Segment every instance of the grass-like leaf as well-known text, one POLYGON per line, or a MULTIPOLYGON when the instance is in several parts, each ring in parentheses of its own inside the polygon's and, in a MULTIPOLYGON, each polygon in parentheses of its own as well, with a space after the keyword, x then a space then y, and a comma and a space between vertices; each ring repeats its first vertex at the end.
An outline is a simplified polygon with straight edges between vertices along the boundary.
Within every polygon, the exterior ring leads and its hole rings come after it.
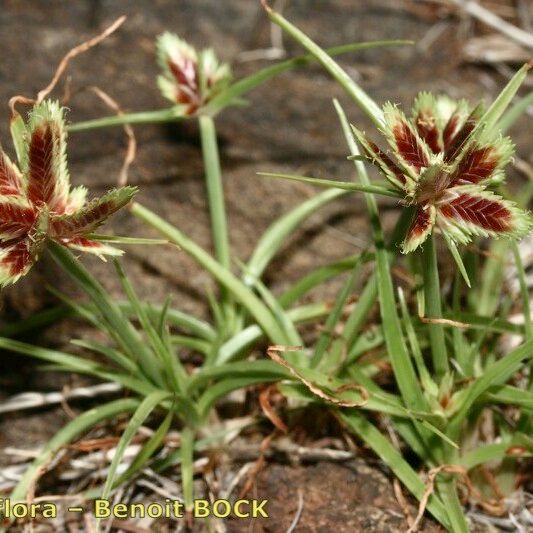
POLYGON ((194 259, 231 292, 232 296, 242 304, 255 319, 272 341, 278 344, 289 344, 285 334, 270 311, 260 299, 247 287, 229 271, 225 269, 207 253, 177 229, 146 208, 137 203, 132 206, 131 212, 168 238, 194 259))
POLYGON ((180 120, 185 118, 182 111, 179 107, 172 107, 172 108, 154 111, 149 111, 109 116, 91 120, 75 123, 68 126, 68 132, 76 132, 115 126, 120 126, 126 124, 138 124, 161 123, 180 120))
POLYGON ((165 400, 171 397, 171 393, 164 391, 157 391, 148 395, 144 399, 138 406, 131 418, 124 432, 121 437, 112 460, 102 493, 102 499, 108 499, 111 493, 115 480, 118 467, 131 440, 135 435, 139 428, 154 409, 165 400))
POLYGON ((529 107, 533 106, 533 91, 529 93, 529 94, 518 100, 519 101, 509 109, 503 115, 498 122, 497 127, 503 134, 507 132, 526 112, 529 107))
POLYGON ((143 468, 163 442, 169 431, 174 414, 172 408, 167 414, 164 419, 155 432, 154 432, 143 446, 139 453, 133 460, 127 470, 116 478, 113 484, 113 488, 120 486, 124 482, 132 478, 133 475, 143 468))
POLYGON ((383 113, 381 109, 368 94, 351 79, 348 75, 331 57, 328 53, 321 48, 300 30, 286 19, 279 13, 268 7, 267 12, 270 19, 281 28, 316 58, 330 74, 345 90, 369 117, 377 127, 381 127, 384 123, 383 113))
POLYGON ((360 184, 349 182, 339 181, 302 176, 278 173, 258 172, 258 175, 267 177, 283 179, 311 184, 320 187, 340 189, 348 191, 361 192, 381 195, 395 198, 399 198, 400 196, 397 191, 389 188, 378 185, 366 184, 360 184))
POLYGON ((106 320, 120 341, 123 348, 133 360, 138 359, 142 369, 155 383, 160 385, 162 381, 161 371, 156 360, 151 352, 144 344, 139 334, 125 317, 104 289, 93 277, 73 256, 70 251, 55 243, 51 242, 49 248, 53 258, 83 289, 91 298, 96 307, 106 320))
MULTIPOLYGON (((407 408, 425 410, 428 406, 420 388, 402 333, 400 321, 397 313, 388 254, 384 244, 384 240, 379 217, 377 204, 374 197, 370 194, 366 194, 367 206, 371 222, 376 252, 378 291, 380 303, 380 308, 387 348, 398 385, 407 408)), ((345 114, 339 103, 335 101, 335 105, 351 155, 359 152, 345 114)), ((370 182, 364 164, 359 161, 355 161, 360 181, 365 187, 370 182)))
POLYGON ((329 190, 321 193, 307 200, 277 219, 262 235, 258 241, 248 262, 243 278, 244 282, 248 285, 252 285, 254 279, 259 279, 271 260, 281 247, 289 235, 303 223, 303 221, 316 212, 319 208, 340 197, 347 193, 339 190, 329 190))
POLYGON ((494 136, 494 131, 497 131, 496 126, 500 118, 507 109, 516 93, 523 83, 532 64, 528 63, 518 70, 498 96, 489 107, 481 118, 478 124, 472 133, 472 138, 476 137, 479 131, 483 131, 482 135, 494 136))
POLYGON ((13 502, 24 501, 31 484, 35 482, 37 471, 49 462, 55 452, 88 429, 92 428, 101 421, 114 418, 120 414, 126 412, 134 411, 140 403, 134 398, 117 400, 94 408, 78 416, 61 429, 55 436, 50 439, 19 481, 10 496, 13 502))
POLYGON ((523 362, 533 357, 533 340, 530 340, 486 368, 481 376, 467 386, 465 390, 460 393, 460 398, 457 399, 456 406, 457 411, 453 418, 450 422, 449 435, 453 436, 458 434, 460 430, 461 424, 468 414, 471 407, 476 400, 493 385, 505 384, 510 377, 518 370, 523 362))
POLYGON ((315 269, 296 282, 292 286, 279 296, 279 302, 284 307, 290 306, 314 288, 322 283, 334 278, 338 275, 351 269, 359 262, 361 256, 364 263, 371 261, 374 257, 372 253, 364 252, 363 254, 350 256, 315 269))
MULTIPOLYGON (((247 77, 239 80, 212 99, 207 106, 206 111, 216 113, 232 102, 238 99, 261 84, 282 73, 294 68, 306 66, 316 60, 315 56, 310 54, 294 58, 278 63, 260 70, 247 77)), ((414 41, 398 40, 386 40, 384 41, 377 41, 353 43, 326 49, 325 52, 332 57, 356 51, 384 47, 411 45, 414 41)))
MULTIPOLYGON (((338 416, 346 425, 350 429, 369 445, 373 450, 387 465, 414 496, 420 499, 424 493, 425 489, 425 485, 417 474, 402 456, 371 422, 355 411, 349 411, 344 410, 338 412, 338 416)), ((449 527, 449 523, 448 514, 437 494, 432 494, 428 502, 427 508, 436 519, 445 527, 449 527)))

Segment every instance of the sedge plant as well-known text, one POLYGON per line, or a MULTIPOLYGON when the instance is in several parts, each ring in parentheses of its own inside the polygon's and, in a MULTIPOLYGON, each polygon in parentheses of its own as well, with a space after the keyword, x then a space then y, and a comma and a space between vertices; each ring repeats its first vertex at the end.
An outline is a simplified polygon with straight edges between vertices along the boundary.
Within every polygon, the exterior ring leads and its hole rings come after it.
MULTIPOLYGON (((282 391, 295 402, 325 402, 341 421, 370 447, 431 514, 450 531, 468 530, 458 485, 467 481, 480 505, 490 496, 490 487, 474 474, 486 463, 518 467, 522 457, 531 454, 530 419, 532 396, 518 379, 526 373, 533 346, 527 293, 522 282, 525 326, 513 324, 507 318, 511 303, 495 297, 492 287, 501 274, 501 261, 474 262, 461 246, 473 236, 523 235, 529 227, 528 216, 495 192, 488 192, 488 180, 499 187, 511 146, 499 137, 501 121, 512 122, 504 112, 526 74, 523 68, 488 109, 472 116, 465 104, 420 96, 415 109, 431 115, 409 120, 389 106, 382 110, 330 57, 359 45, 324 51, 279 14, 270 10, 269 17, 303 45, 311 55, 281 63, 235 83, 210 51, 198 52, 168 33, 158 41, 163 73, 158 85, 174 105, 169 109, 100 119, 70 126, 70 131, 122 124, 191 119, 199 119, 215 252, 213 257, 179 230, 137 202, 129 209, 212 275, 222 288, 220 301, 209 298, 214 320, 212 324, 174 309, 168 301, 159 307, 142 303, 118 260, 115 265, 127 299, 116 303, 67 248, 72 232, 63 241, 48 231, 44 240, 55 261, 73 278, 89 299, 83 305, 62 296, 69 308, 109 336, 109 344, 75 340, 75 344, 100 356, 98 362, 65 352, 39 348, 3 336, 0 347, 49 362, 57 369, 117 382, 132 393, 130 398, 101 405, 75 418, 48 443, 15 489, 12 499, 23 499, 39 470, 57 450, 96 423, 126 411, 133 414, 121 438, 105 484, 97 490, 106 497, 121 483, 132 479, 148 461, 158 470, 180 463, 184 503, 190 510, 193 497, 193 452, 199 448, 199 437, 216 442, 216 436, 209 437, 209 414, 215 403, 229 392, 255 384, 279 382, 282 391), (329 188, 275 221, 260 239, 249 261, 235 275, 228 235, 214 117, 250 89, 271 76, 314 58, 320 62, 380 129, 390 134, 392 157, 350 125, 340 104, 335 105, 359 182, 338 182, 295 176, 290 178, 329 188), (372 230, 374 248, 314 270, 277 297, 261 282, 261 276, 289 234, 322 205, 354 191, 365 193, 372 230), (498 206, 482 208, 491 213, 508 213, 498 227, 479 225, 479 217, 449 217, 440 195, 457 195, 457 189, 498 206), (138 429, 155 409, 163 413, 162 422, 125 472, 117 473, 124 451, 138 429), (446 298, 441 288, 434 236, 442 232, 462 275, 455 278, 451 297, 446 298), (413 274, 424 279, 420 290, 402 292, 394 287, 390 269, 400 248, 410 256, 413 274), (300 306, 296 302, 315 286, 342 273, 350 273, 333 305, 322 303, 300 306), (453 183, 462 161, 477 150, 495 162, 494 168, 474 183, 453 183), (375 194, 396 198, 404 205, 394 233, 388 238, 383 234, 375 194), (466 124, 473 124, 453 158, 447 159, 442 121, 460 111, 455 137, 466 124), (173 422, 181 426, 180 448, 166 457, 153 460, 173 422), (303 348, 298 326, 303 321, 324 319, 324 328, 311 347, 303 348), (359 297, 346 316, 347 301, 363 277, 363 264, 375 263, 374 273, 365 280, 359 297), (525 343, 513 350, 502 352, 498 339, 509 333, 525 336, 525 343), (418 460, 414 464, 380 428, 383 420, 418 460), (260 341, 272 345, 268 352, 274 361, 247 359, 260 341), (363 159, 376 163, 387 181, 371 183, 363 159), (186 349, 201 354, 203 363, 193 369, 183 363, 181 356, 186 349), (492 441, 485 436, 480 425, 489 416, 495 425, 492 441), (388 367, 395 387, 384 389, 381 378, 388 367), (424 129, 428 124, 436 129, 437 144, 431 147, 431 134, 424 129), (419 467, 430 471, 429 484, 416 472, 419 467), (371 314, 377 302, 381 321, 375 325, 371 314), (394 134, 395 128, 402 133, 401 144, 394 134), (413 311, 415 299, 420 316, 413 311)), ((47 319, 38 316, 10 329, 18 334, 47 319)), ((454 213, 472 206, 465 199, 454 206, 454 213)), ((95 240, 93 225, 82 236, 95 240)), ((516 253, 520 279, 525 278, 516 253)))
MULTIPOLYGON (((159 448, 175 417, 182 423, 180 452, 164 460, 160 468, 181 462, 184 500, 188 511, 192 503, 192 460, 196 434, 206 423, 212 407, 216 401, 233 390, 278 379, 287 373, 269 361, 239 361, 249 347, 267 335, 270 341, 283 343, 295 340, 297 323, 323 316, 327 306, 323 304, 295 307, 294 302, 323 279, 333 276, 340 266, 335 266, 317 278, 306 279, 284 298, 287 309, 285 323, 257 296, 239 280, 191 242, 187 248, 222 278, 236 300, 249 308, 256 320, 220 346, 215 326, 169 307, 169 302, 157 308, 141 303, 118 260, 114 263, 128 300, 117 304, 73 254, 73 250, 118 257, 123 253, 108 243, 153 244, 165 242, 97 234, 96 230, 116 211, 128 204, 136 192, 135 188, 125 187, 112 191, 97 199, 86 202, 87 191, 83 186, 71 190, 66 157, 66 132, 63 109, 55 102, 46 100, 33 106, 26 123, 19 114, 12 122, 12 132, 19 163, 19 168, 2 151, 0 164, 2 245, 1 268, 3 286, 13 283, 25 274, 46 250, 88 297, 89 303, 78 303, 54 290, 70 309, 109 337, 109 344, 73 339, 73 344, 100 357, 99 362, 60 351, 40 348, 4 337, 0 339, 2 349, 33 357, 51 364, 55 370, 80 373, 120 384, 135 395, 127 400, 117 400, 93 409, 77 417, 51 440, 26 472, 11 495, 14 501, 24 498, 38 471, 58 449, 100 421, 115 417, 122 412, 132 412, 132 418, 122 437, 101 494, 106 498, 114 487, 136 474, 159 448), (123 453, 139 427, 156 407, 166 413, 160 426, 127 471, 118 476, 117 469, 123 453), (177 351, 177 346, 193 350, 204 357, 204 365, 193 373, 182 364, 177 351)), ((11 333, 21 334, 60 315, 47 313, 45 317, 34 316, 24 324, 18 323, 11 333)), ((355 259, 350 258, 340 268, 348 269, 355 259)))
MULTIPOLYGON (((366 389, 368 397, 363 408, 378 411, 430 475, 426 484, 402 453, 371 419, 362 415, 361 410, 338 409, 338 417, 380 457, 404 485, 421 502, 419 515, 410 529, 415 530, 425 508, 450 531, 469 531, 463 504, 504 509, 503 499, 516 488, 509 480, 510 470, 518 480, 522 457, 529 457, 533 449, 531 439, 533 396, 528 382, 533 351, 528 291, 516 241, 531 231, 531 215, 496 191, 503 190, 504 173, 513 151, 512 142, 500 132, 518 118, 516 108, 504 114, 527 74, 529 64, 520 69, 489 107, 471 107, 464 101, 457 102, 422 92, 415 101, 411 119, 390 103, 380 108, 327 53, 285 18, 266 5, 270 19, 314 55, 385 137, 390 149, 382 148, 356 127, 350 125, 343 109, 334 102, 350 154, 362 185, 371 185, 364 162, 376 165, 401 200, 405 217, 404 236, 391 247, 386 244, 374 193, 365 194, 375 247, 376 274, 367 283, 376 285, 381 318, 381 352, 371 355, 355 348, 351 317, 342 325, 337 305, 326 321, 330 339, 311 347, 310 366, 299 367, 282 360, 283 347, 277 347, 274 359, 292 370, 292 381, 301 385, 285 385, 286 394, 301 394, 315 401, 325 400, 310 384, 321 384, 331 392, 344 391, 328 402, 360 397, 358 391, 349 391, 355 384, 366 389), (523 311, 524 325, 512 324, 507 317, 514 303, 503 294, 494 292, 494 279, 501 279, 503 257, 499 255, 480 265, 463 246, 477 237, 508 237, 497 244, 499 252, 513 249, 522 295, 518 305, 523 311), (398 249, 413 258, 409 263, 413 276, 422 278, 421 290, 415 290, 413 297, 394 287, 390 269, 398 249), (441 234, 459 268, 448 299, 441 288, 435 234, 441 234), (390 365, 396 391, 386 390, 379 385, 384 362, 390 365), (522 336, 522 344, 511 350, 502 349, 500 338, 510 332, 522 336), (482 430, 488 419, 494 428, 487 437, 482 430), (392 406, 409 415, 400 418, 390 410, 392 406), (419 300, 416 315, 410 308, 410 300, 419 300), (338 339, 331 335, 341 327, 338 339), (377 406, 384 401, 389 407, 377 406)), ((338 182, 297 176, 288 178, 337 188, 338 182)), ((359 301, 354 311, 360 325, 368 308, 359 301)))
MULTIPOLYGON (((326 303, 297 306, 298 300, 319 284, 370 260, 373 254, 356 254, 311 272, 276 298, 259 279, 288 236, 309 216, 326 203, 350 191, 334 190, 317 195, 275 221, 262 237, 239 277, 233 273, 229 244, 214 117, 224 107, 261 82, 292 67, 310 62, 310 57, 288 60, 231 85, 228 67, 219 64, 211 50, 198 52, 172 34, 164 34, 159 40, 158 50, 163 72, 158 82, 163 94, 174 103, 169 110, 113 117, 71 126, 65 124, 64 111, 57 103, 46 101, 34 105, 26 123, 19 114, 10 124, 20 170, 3 154, 0 169, 3 225, 2 240, 2 284, 13 283, 26 274, 45 249, 83 291, 89 301, 80 304, 52 289, 65 304, 65 308, 45 312, 4 328, 0 348, 48 362, 54 370, 79 373, 118 383, 133 395, 128 399, 109 402, 78 416, 49 441, 24 475, 10 497, 15 501, 23 499, 38 473, 57 450, 100 421, 109 420, 124 412, 132 413, 130 421, 120 441, 104 486, 88 494, 107 496, 120 484, 133 478, 159 450, 173 422, 181 425, 181 439, 178 451, 151 464, 158 470, 181 463, 183 497, 187 510, 191 509, 193 497, 193 454, 201 435, 208 442, 217 442, 217 437, 209 437, 209 417, 214 404, 231 391, 290 377, 288 371, 267 360, 245 360, 259 342, 282 345, 302 344, 297 325, 326 316, 329 308, 326 303), (122 187, 86 204, 86 188, 70 189, 66 157, 66 132, 118 124, 173 120, 191 118, 199 120, 215 249, 214 257, 141 204, 130 205, 130 211, 166 236, 164 241, 102 235, 94 232, 113 213, 130 202, 137 190, 132 187, 122 187), (82 251, 118 257, 122 254, 112 244, 160 244, 167 241, 173 242, 205 268, 222 287, 220 298, 207 297, 214 320, 213 325, 173 308, 169 301, 157 307, 141 303, 119 260, 115 259, 116 271, 127 299, 116 303, 71 251, 82 251), (108 336, 108 343, 73 339, 74 346, 94 355, 99 362, 63 351, 39 348, 11 338, 69 314, 82 318, 108 336), (164 414, 161 424, 126 471, 118 474, 119 465, 129 442, 154 409, 164 414), (186 350, 201 355, 203 362, 199 367, 187 367, 180 356, 186 350)), ((351 45, 331 50, 332 54, 387 44, 382 42, 351 45)), ((354 185, 357 190, 375 191, 375 186, 354 185)), ((372 345, 373 339, 362 336, 360 346, 372 345)), ((303 355, 294 353, 293 361, 297 363, 303 355)))
MULTIPOLYGON (((245 104, 243 97, 254 88, 291 69, 309 64, 314 58, 309 55, 286 60, 260 70, 248 76, 234 81, 229 64, 220 62, 212 48, 198 50, 172 32, 166 32, 158 37, 156 44, 158 62, 161 70, 157 83, 162 95, 172 105, 167 109, 124 114, 71 124, 69 131, 76 132, 126 124, 141 124, 193 120, 198 121, 204 166, 207 201, 209 208, 214 257, 225 269, 232 270, 235 260, 231 251, 225 204, 224 188, 216 130, 216 119, 226 107, 245 104)), ((251 288, 259 280, 271 257, 289 232, 317 208, 344 194, 342 191, 326 191, 288 215, 276 228, 262 238, 245 270, 244 281, 251 288)), ((220 332, 227 337, 242 329, 245 311, 235 304, 223 283, 219 283, 220 291, 220 332)), ((396 41, 354 43, 330 49, 329 54, 336 55, 371 48, 409 44, 409 41, 396 41)))

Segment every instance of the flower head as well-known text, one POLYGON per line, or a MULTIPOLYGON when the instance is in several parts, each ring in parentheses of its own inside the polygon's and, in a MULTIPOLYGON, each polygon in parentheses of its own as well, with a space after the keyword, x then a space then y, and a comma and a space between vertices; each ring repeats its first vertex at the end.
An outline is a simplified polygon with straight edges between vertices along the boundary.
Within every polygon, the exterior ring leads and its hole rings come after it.
POLYGON ((228 85, 231 79, 231 72, 228 64, 220 64, 212 48, 197 52, 194 48, 174 34, 167 32, 158 37, 157 41, 158 59, 163 72, 158 78, 158 85, 163 95, 175 104, 183 106, 184 115, 191 115, 195 113, 218 93, 228 85))
POLYGON ((13 138, 17 150, 19 167, 12 163, 0 146, 0 286, 12 283, 28 272, 49 240, 53 240, 67 247, 100 255, 104 254, 119 255, 123 252, 91 238, 91 234, 113 213, 128 203, 136 193, 136 189, 131 187, 116 189, 86 204, 87 190, 82 186, 71 188, 66 159, 66 136, 63 109, 55 102, 45 101, 34 106, 26 124, 19 115, 13 138))
POLYGON ((382 132, 385 136, 391 149, 393 158, 354 127, 354 132, 366 155, 404 196, 406 202, 416 206, 415 215, 402 246, 403 253, 414 251, 437 228, 449 240, 463 244, 470 242, 473 236, 495 237, 504 236, 519 238, 531 229, 531 219, 528 214, 487 188, 491 184, 504 181, 504 168, 513 154, 514 147, 510 139, 494 132, 486 131, 479 122, 483 114, 482 105, 472 109, 465 100, 454 101, 446 97, 423 92, 416 97, 410 118, 390 102, 383 107, 385 122, 382 132))

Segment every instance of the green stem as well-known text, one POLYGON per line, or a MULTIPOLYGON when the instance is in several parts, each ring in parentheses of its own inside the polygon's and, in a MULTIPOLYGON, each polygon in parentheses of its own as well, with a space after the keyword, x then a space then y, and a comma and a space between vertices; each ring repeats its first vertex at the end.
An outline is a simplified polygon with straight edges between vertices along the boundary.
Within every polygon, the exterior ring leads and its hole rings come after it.
POLYGON ((533 324, 531 315, 529 293, 527 284, 526 275, 518 244, 514 241, 512 241, 512 248, 519 281, 521 298, 522 300, 522 306, 524 317, 525 336, 527 341, 533 339, 533 324))
POLYGON ((457 485, 455 477, 449 474, 443 474, 441 478, 436 480, 436 485, 438 493, 446 509, 450 523, 450 530, 454 533, 469 533, 469 527, 464 514, 463 508, 460 502, 457 491, 457 485))
MULTIPOLYGON (((214 120, 211 116, 201 115, 199 121, 202 151, 205 173, 208 200, 211 222, 211 228, 216 258, 221 265, 231 271, 231 259, 225 202, 217 138, 214 120)), ((233 307, 227 290, 221 286, 221 300, 226 313, 226 319, 233 315, 233 307)))
POLYGON ((184 427, 181 432, 181 442, 180 446, 181 456, 181 469, 182 485, 185 508, 187 512, 192 512, 194 503, 193 478, 194 474, 193 469, 194 437, 194 431, 188 427, 184 427))
POLYGON ((183 118, 183 114, 175 108, 168 108, 163 110, 147 111, 109 116, 91 120, 79 122, 69 125, 68 132, 74 132, 85 131, 98 128, 118 126, 126 124, 145 124, 167 122, 183 118))
MULTIPOLYGON (((372 194, 366 193, 365 195, 375 248, 377 281, 381 315, 387 349, 393 369, 395 377, 403 399, 407 407, 416 410, 426 408, 427 402, 419 385, 411 358, 403 339, 403 334, 400 321, 397 312, 388 251, 385 245, 383 232, 379 217, 379 212, 376 199, 372 194)), ((339 103, 334 99, 334 104, 338 114, 345 137, 352 155, 359 155, 359 150, 351 131, 347 118, 339 103)), ((357 169, 360 183, 366 186, 371 184, 364 165, 361 161, 355 159, 354 163, 357 169)))
POLYGON ((199 119, 203 158, 204 162, 206 177, 206 182, 212 229, 216 258, 224 267, 229 269, 231 266, 231 260, 225 206, 218 147, 214 122, 211 116, 201 115, 199 119))
POLYGON ((289 340, 266 305, 229 270, 222 267, 212 256, 173 226, 146 208, 137 203, 133 203, 131 207, 132 214, 142 220, 165 236, 209 272, 222 285, 230 292, 237 301, 245 307, 268 337, 270 342, 277 344, 288 344, 289 340))
MULTIPOLYGON (((432 319, 442 319, 442 312, 440 286, 436 249, 433 234, 426 241, 422 254, 423 260, 424 294, 426 316, 432 319)), ((438 378, 442 378, 445 373, 449 371, 449 364, 445 341, 444 329, 442 324, 429 324, 428 326, 432 357, 434 370, 438 378)))
POLYGON ((286 19, 279 13, 267 6, 265 6, 268 15, 271 20, 280 27, 315 57, 330 74, 345 90, 354 101, 367 115, 378 128, 383 127, 384 123, 384 118, 382 110, 370 96, 350 78, 346 72, 323 50, 306 35, 300 30, 286 19))
MULTIPOLYGON (((529 289, 527 283, 526 275, 518 244, 513 240, 511 246, 512 248, 519 281, 520 291, 522 302, 522 306, 524 317, 524 321, 525 337, 527 341, 533 339, 533 325, 530 307, 529 289)), ((533 368, 530 364, 530 371, 528 389, 529 391, 533 392, 533 368)))

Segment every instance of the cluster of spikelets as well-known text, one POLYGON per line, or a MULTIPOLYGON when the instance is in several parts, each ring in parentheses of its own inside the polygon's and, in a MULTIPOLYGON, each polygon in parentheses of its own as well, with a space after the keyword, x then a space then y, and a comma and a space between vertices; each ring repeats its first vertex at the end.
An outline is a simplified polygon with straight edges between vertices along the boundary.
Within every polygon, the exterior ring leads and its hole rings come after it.
MULTIPOLYGON (((505 181, 504 169, 511 159, 514 147, 510 139, 497 132, 487 131, 479 120, 483 115, 483 105, 472 109, 465 100, 458 101, 424 92, 417 95, 409 118, 396 106, 389 103, 383 107, 384 125, 381 131, 390 147, 387 151, 379 147, 354 126, 353 131, 368 158, 400 193, 406 204, 416 206, 415 215, 402 246, 402 252, 409 253, 419 247, 436 228, 450 242, 466 244, 475 236, 521 238, 533 226, 530 215, 489 189, 490 185, 505 181)), ((19 115, 12 130, 18 161, 18 168, 0 148, 0 286, 12 283, 28 272, 50 239, 70 248, 100 255, 119 255, 123 252, 103 243, 93 232, 112 214, 130 202, 137 190, 132 187, 122 187, 88 203, 84 186, 71 188, 66 159, 66 131, 63 109, 55 102, 45 101, 33 107, 26 124, 19 115)), ((158 58, 163 73, 157 78, 160 90, 185 116, 197 114, 232 82, 229 65, 219 62, 212 49, 198 51, 174 34, 165 32, 157 41, 158 58)))
POLYGON ((66 130, 63 110, 57 102, 45 101, 34 106, 26 123, 18 115, 14 120, 18 122, 12 129, 18 160, 17 167, 0 148, 0 284, 5 285, 14 282, 30 270, 49 240, 70 248, 99 255, 119 255, 123 252, 100 242, 93 233, 109 216, 127 204, 137 192, 134 187, 124 187, 110 191, 101 197, 87 202, 87 190, 82 186, 71 188, 66 157, 66 130))
POLYGON ((157 43, 158 58, 162 73, 158 78, 158 85, 164 97, 182 107, 184 115, 192 115, 228 86, 232 77, 229 65, 220 63, 214 52, 211 48, 197 52, 194 48, 174 34, 167 32, 159 37, 157 43))
MULTIPOLYGON (((19 114, 12 125, 13 141, 17 152, 18 166, 16 166, 0 147, 0 286, 13 283, 28 272, 50 240, 72 249, 100 255, 121 255, 122 251, 103 243, 93 232, 114 213, 129 203, 136 193, 135 187, 124 187, 112 190, 101 197, 88 202, 86 187, 71 187, 66 158, 66 128, 63 108, 56 102, 46 100, 33 107, 25 123, 19 114)), ((199 52, 173 34, 165 33, 158 39, 158 54, 163 73, 157 80, 163 95, 180 108, 184 115, 195 114, 231 82, 231 73, 228 65, 220 64, 212 49, 199 52)))
POLYGON ((514 148, 511 140, 497 132, 486 131, 479 119, 483 116, 483 105, 471 109, 466 100, 454 101, 446 97, 423 92, 415 100, 410 119, 397 107, 389 103, 383 107, 385 123, 382 131, 390 147, 390 151, 384 151, 357 129, 353 130, 368 159, 373 162, 396 189, 400 191, 406 203, 416 207, 416 213, 401 248, 406 254, 421 245, 436 227, 449 240, 463 244, 470 242, 473 236, 492 237, 506 236, 520 238, 531 229, 531 217, 513 203, 489 190, 488 186, 505 181, 504 169, 512 157, 514 148))
MULTIPOLYGON (((531 217, 513 203, 489 190, 488 186, 505 181, 504 169, 512 157, 514 147, 510 139, 496 132, 487 132, 479 121, 484 112, 482 104, 472 109, 465 100, 455 101, 445 96, 437 96, 424 92, 416 96, 411 117, 407 118, 398 107, 388 103, 383 108, 385 123, 382 131, 390 147, 388 151, 381 149, 354 127, 354 132, 368 159, 377 165, 383 174, 401 194, 407 204, 416 206, 416 213, 402 246, 404 254, 413 251, 421 245, 436 227, 449 241, 466 245, 474 236, 491 237, 506 236, 520 238, 530 230, 532 225, 531 217)), ((165 33, 157 40, 158 56, 163 73, 158 79, 160 90, 165 97, 182 108, 185 115, 195 114, 231 82, 231 73, 228 65, 220 63, 211 49, 198 52, 175 34, 165 33)))

